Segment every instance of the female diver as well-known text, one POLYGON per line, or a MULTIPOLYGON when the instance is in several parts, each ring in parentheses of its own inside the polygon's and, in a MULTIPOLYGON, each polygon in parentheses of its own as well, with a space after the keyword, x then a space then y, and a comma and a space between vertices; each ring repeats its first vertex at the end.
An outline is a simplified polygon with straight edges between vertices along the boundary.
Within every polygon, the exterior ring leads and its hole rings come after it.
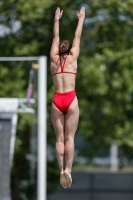
POLYGON ((54 88, 55 89, 55 93, 52 100, 51 117, 56 136, 56 154, 60 171, 60 181, 61 185, 65 188, 70 187, 72 183, 72 178, 71 174, 74 152, 74 136, 77 129, 79 117, 79 111, 78 102, 75 89, 75 84, 77 68, 77 59, 79 55, 80 47, 80 41, 85 15, 85 9, 83 6, 77 14, 78 22, 73 41, 73 43, 67 40, 60 41, 59 36, 59 21, 63 13, 63 9, 62 12, 58 6, 55 12, 54 24, 53 31, 53 39, 51 48, 50 53, 51 62, 50 67, 52 75, 54 88))

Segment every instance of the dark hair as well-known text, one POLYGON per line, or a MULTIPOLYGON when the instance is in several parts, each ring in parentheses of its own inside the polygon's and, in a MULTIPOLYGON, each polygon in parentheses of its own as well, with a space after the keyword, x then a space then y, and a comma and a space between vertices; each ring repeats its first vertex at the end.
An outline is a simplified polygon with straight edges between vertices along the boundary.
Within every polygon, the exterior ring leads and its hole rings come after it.
POLYGON ((68 40, 64 40, 60 42, 59 47, 59 55, 68 54, 70 53, 70 49, 72 48, 72 43, 68 40))

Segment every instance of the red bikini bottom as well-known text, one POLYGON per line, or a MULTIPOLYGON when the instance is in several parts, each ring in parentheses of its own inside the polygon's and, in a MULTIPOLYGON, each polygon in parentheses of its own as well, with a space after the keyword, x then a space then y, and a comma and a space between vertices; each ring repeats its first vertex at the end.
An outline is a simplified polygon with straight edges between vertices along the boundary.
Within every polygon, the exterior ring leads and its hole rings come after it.
POLYGON ((76 94, 75 90, 72 91, 64 93, 55 93, 53 98, 52 100, 55 105, 61 112, 65 114, 65 112, 66 114, 69 107, 73 101, 76 96, 76 94))

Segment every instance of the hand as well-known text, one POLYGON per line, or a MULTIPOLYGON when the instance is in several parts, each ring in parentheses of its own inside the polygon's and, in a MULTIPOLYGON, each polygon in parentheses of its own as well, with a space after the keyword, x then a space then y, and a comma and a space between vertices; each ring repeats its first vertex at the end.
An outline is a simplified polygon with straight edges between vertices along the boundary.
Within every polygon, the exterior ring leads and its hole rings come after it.
POLYGON ((63 12, 63 10, 60 11, 60 8, 58 6, 55 12, 55 20, 59 20, 62 16, 63 12))
POLYGON ((85 15, 85 9, 86 8, 82 7, 79 12, 77 10, 77 15, 78 19, 83 19, 84 21, 85 15))

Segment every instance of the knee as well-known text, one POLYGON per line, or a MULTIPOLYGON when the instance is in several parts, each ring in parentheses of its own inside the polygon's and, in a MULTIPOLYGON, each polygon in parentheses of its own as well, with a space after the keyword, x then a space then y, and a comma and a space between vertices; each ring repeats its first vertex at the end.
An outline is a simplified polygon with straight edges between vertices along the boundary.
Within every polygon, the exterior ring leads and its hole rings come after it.
POLYGON ((71 136, 66 136, 65 139, 65 143, 68 142, 74 142, 74 138, 71 136))
POLYGON ((62 136, 58 136, 60 137, 56 137, 56 143, 63 143, 64 145, 64 137, 62 136))

